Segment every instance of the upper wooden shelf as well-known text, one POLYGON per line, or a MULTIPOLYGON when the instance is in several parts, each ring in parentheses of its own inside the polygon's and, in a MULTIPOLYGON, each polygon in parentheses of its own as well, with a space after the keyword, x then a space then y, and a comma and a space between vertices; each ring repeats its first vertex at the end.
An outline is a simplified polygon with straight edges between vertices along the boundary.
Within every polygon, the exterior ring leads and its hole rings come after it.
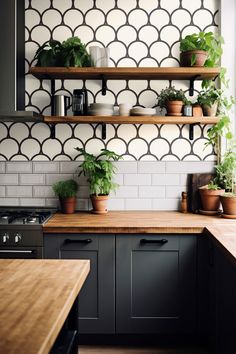
POLYGON ((204 116, 200 117, 191 117, 183 116, 179 117, 169 116, 44 116, 44 122, 47 123, 96 123, 119 124, 214 124, 218 122, 218 117, 208 117, 204 116))
POLYGON ((131 79, 136 80, 140 79, 171 80, 211 80, 217 77, 220 72, 220 68, 192 67, 138 67, 104 67, 100 68, 96 67, 85 67, 81 68, 69 67, 32 67, 29 72, 39 79, 48 79, 52 80, 59 79, 101 79, 105 77, 107 79, 131 79))

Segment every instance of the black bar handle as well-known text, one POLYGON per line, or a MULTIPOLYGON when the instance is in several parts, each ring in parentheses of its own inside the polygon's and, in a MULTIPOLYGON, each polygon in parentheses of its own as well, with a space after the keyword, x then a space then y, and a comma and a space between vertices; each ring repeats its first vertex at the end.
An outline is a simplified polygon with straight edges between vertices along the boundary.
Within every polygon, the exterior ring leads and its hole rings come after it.
POLYGON ((153 239, 155 240, 149 239, 141 239, 140 242, 140 244, 164 244, 168 242, 168 240, 166 239, 161 239, 157 240, 153 239))
POLYGON ((64 243, 68 244, 73 243, 75 243, 88 244, 92 242, 92 239, 88 238, 89 239, 66 239, 65 238, 64 243))

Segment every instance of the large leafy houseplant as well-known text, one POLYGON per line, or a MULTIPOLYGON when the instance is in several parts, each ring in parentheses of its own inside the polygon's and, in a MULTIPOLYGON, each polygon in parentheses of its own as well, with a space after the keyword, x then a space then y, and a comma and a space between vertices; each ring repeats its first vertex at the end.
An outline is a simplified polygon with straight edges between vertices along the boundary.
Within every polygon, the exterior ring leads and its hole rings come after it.
POLYGON ((181 62, 181 66, 199 66, 212 67, 219 66, 221 56, 223 51, 222 49, 222 45, 224 41, 222 37, 218 33, 200 31, 199 33, 195 33, 185 36, 180 42, 181 62), (198 54, 203 55, 203 59, 198 62, 198 54))
POLYGON ((118 161, 121 157, 114 152, 106 149, 101 149, 101 154, 97 156, 86 152, 83 148, 74 148, 80 152, 84 159, 84 160, 79 166, 81 169, 79 176, 82 174, 87 177, 90 189, 90 195, 93 206, 93 212, 100 214, 107 213, 107 208, 105 202, 107 201, 110 191, 114 191, 118 188, 118 184, 113 181, 113 179, 116 168, 113 163, 113 161, 118 161), (99 205, 97 205, 97 200, 98 202, 99 205))
POLYGON ((61 43, 61 42, 55 40, 51 40, 45 43, 39 47, 35 55, 34 59, 37 60, 36 66, 45 67, 57 66, 60 67, 86 67, 91 66, 91 60, 90 56, 87 51, 85 46, 78 37, 71 37, 66 40, 61 43))
POLYGON ((59 199, 61 207, 62 212, 68 214, 73 213, 75 209, 76 199, 76 194, 78 190, 78 186, 77 182, 72 179, 68 179, 70 180, 65 180, 56 182, 53 186, 54 193, 59 197, 59 199))

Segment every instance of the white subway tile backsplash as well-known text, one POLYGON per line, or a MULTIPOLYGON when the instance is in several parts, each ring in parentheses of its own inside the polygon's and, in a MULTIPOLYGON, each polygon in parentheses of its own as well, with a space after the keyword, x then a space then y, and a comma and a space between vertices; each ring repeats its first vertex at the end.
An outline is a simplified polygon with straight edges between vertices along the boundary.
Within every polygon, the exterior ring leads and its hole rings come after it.
POLYGON ((32 173, 32 162, 15 162, 11 161, 6 163, 6 172, 9 173, 32 173))
POLYGON ((82 161, 62 161, 64 162, 60 162, 60 173, 77 173, 78 166, 80 165, 82 161))
POLYGON ((121 186, 115 191, 117 192, 111 192, 111 196, 114 198, 137 198, 138 196, 138 187, 136 186, 121 186))
POLYGON ((73 175, 71 174, 47 174, 46 177, 46 185, 52 185, 57 182, 62 180, 73 179, 73 175))
POLYGON ((9 197, 32 197, 32 186, 6 186, 6 196, 9 197))
POLYGON ((38 198, 55 197, 55 195, 51 186, 33 186, 33 197, 38 198))
POLYGON ((125 208, 125 199, 117 199, 109 198, 108 203, 108 210, 124 210, 125 208))
POLYGON ((78 192, 77 195, 78 198, 89 198, 90 192, 89 186, 79 186, 78 192))
POLYGON ((20 201, 19 198, 0 198, 0 206, 18 206, 20 205, 20 201))
POLYGON ((153 173, 165 173, 165 166, 166 166, 165 162, 159 161, 151 162, 153 161, 149 161, 141 162, 141 160, 138 164, 138 173, 148 173, 146 172, 153 173))
POLYGON ((126 210, 151 210, 152 208, 152 201, 149 197, 149 199, 126 199, 125 202, 125 206, 126 210))
POLYGON ((77 199, 76 208, 76 210, 80 210, 84 211, 82 210, 86 211, 89 210, 89 200, 87 199, 77 199))
POLYGON ((5 197, 5 186, 0 186, 0 197, 5 197))
POLYGON ((18 174, 0 174, 0 185, 18 185, 18 174))
POLYGON ((59 162, 33 162, 33 172, 36 173, 59 173, 59 166, 60 168, 59 162))
POLYGON ((142 198, 164 198, 165 196, 165 187, 163 186, 140 186, 139 189, 139 197, 142 198))
POLYGON ((31 206, 42 207, 46 206, 45 203, 45 199, 43 198, 21 198, 20 201, 20 205, 23 206, 31 206))
POLYGON ((0 173, 5 173, 5 162, 0 162, 0 173))
POLYGON ((170 185, 179 185, 180 181, 180 175, 178 174, 153 174, 152 177, 152 185, 163 185, 161 186, 170 185))
POLYGON ((20 185, 31 185, 44 184, 45 182, 45 175, 43 174, 20 174, 19 177, 19 181, 20 185))
POLYGON ((169 162, 166 162, 166 173, 205 173, 212 172, 214 169, 214 162, 196 161, 198 162, 192 161, 194 162, 188 161, 185 162, 181 161, 177 162, 173 161, 169 162))
POLYGON ((118 174, 123 173, 127 174, 128 173, 137 173, 138 171, 138 162, 134 161, 119 161, 114 163, 114 164, 117 168, 116 173, 118 174))
POLYGON ((45 206, 47 207, 58 208, 59 206, 59 202, 58 198, 46 198, 45 201, 45 206))
POLYGON ((151 185, 151 174, 130 174, 128 173, 124 175, 124 185, 151 185))
POLYGON ((153 200, 152 209, 157 210, 164 210, 162 211, 169 210, 179 210, 180 206, 180 200, 176 198, 172 198, 168 199, 155 199, 153 200))
POLYGON ((166 198, 176 198, 181 199, 181 194, 183 191, 187 191, 185 190, 187 189, 182 186, 166 186, 166 198))

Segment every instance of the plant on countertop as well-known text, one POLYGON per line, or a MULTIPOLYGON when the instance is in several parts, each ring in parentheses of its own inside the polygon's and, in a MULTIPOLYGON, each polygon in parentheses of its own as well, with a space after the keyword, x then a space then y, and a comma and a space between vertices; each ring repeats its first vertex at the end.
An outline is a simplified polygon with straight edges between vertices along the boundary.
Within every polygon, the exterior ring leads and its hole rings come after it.
POLYGON ((59 181, 54 184, 53 187, 54 192, 59 198, 60 203, 62 212, 64 213, 69 214, 73 213, 75 209, 76 199, 76 194, 78 190, 78 186, 77 182, 72 179, 68 179, 70 180, 59 181))
POLYGON ((113 178, 116 168, 113 164, 113 161, 118 161, 122 157, 114 152, 106 149, 101 149, 101 154, 98 156, 88 153, 82 148, 74 148, 79 151, 84 158, 84 161, 78 166, 82 169, 79 173, 79 177, 82 174, 87 177, 90 189, 90 194, 93 205, 94 210, 93 211, 97 213, 107 213, 106 205, 103 204, 104 200, 107 200, 110 191, 115 191, 119 186, 117 183, 113 182, 113 178), (101 204, 101 209, 97 209, 95 202, 100 199, 102 200, 101 204))
POLYGON ((87 51, 85 46, 78 37, 71 37, 66 40, 61 43, 61 42, 55 40, 51 40, 45 43, 37 49, 34 60, 37 60, 36 66, 43 67, 50 67, 54 66, 61 67, 87 67, 91 66, 91 60, 90 56, 87 51))
POLYGON ((214 67, 219 65, 221 56, 223 51, 222 49, 222 45, 224 42, 223 38, 217 33, 200 31, 199 33, 195 33, 188 35, 181 40, 180 43, 181 61, 183 61, 182 66, 197 66, 214 67), (201 63, 197 61, 198 50, 199 51, 203 52, 204 56, 201 63), (189 60, 185 59, 185 52, 187 55, 189 60))

